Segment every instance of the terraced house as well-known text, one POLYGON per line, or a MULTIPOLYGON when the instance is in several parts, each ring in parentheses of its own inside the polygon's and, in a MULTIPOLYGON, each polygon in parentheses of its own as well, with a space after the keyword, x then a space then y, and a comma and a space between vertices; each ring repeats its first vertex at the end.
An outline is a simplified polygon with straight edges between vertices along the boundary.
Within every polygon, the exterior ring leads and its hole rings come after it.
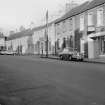
POLYGON ((75 48, 79 51, 85 54, 85 57, 92 58, 103 57, 105 54, 105 20, 105 1, 103 0, 93 0, 89 2, 86 2, 83 4, 71 10, 62 17, 55 22, 57 43, 57 49, 59 51, 58 49, 61 49, 68 46, 71 47, 75 48))
MULTIPOLYGON (((80 52, 84 53, 85 57, 90 58, 96 58, 105 56, 105 0, 92 0, 88 2, 86 2, 83 4, 74 8, 68 12, 60 18, 50 23, 48 23, 48 52, 49 54, 53 54, 57 53, 62 50, 66 47, 70 47, 75 48, 80 52)), ((14 34, 9 37, 7 43, 8 49, 11 48, 14 50, 18 49, 18 51, 22 53, 41 54, 46 54, 46 25, 44 25, 42 26, 36 27, 31 30, 25 30, 25 31, 14 34)))
POLYGON ((87 2, 83 4, 75 8, 74 8, 67 13, 55 22, 56 31, 57 45, 57 50, 59 51, 60 48, 61 50, 65 47, 70 47, 75 48, 79 51, 83 52, 84 53, 83 49, 82 51, 82 46, 80 46, 80 44, 81 38, 85 36, 85 31, 84 31, 85 29, 84 16, 82 12, 83 12, 83 11, 87 6, 89 2, 87 2))
MULTIPOLYGON (((20 54, 46 54, 46 25, 44 25, 42 26, 36 27, 31 30, 32 29, 28 29, 24 31, 15 33, 9 36, 6 42, 7 50, 17 51, 19 55, 20 54)), ((48 54, 54 54, 55 52, 55 34, 54 23, 52 22, 53 23, 49 23, 48 26, 48 54)))
POLYGON ((87 13, 88 19, 88 26, 87 24, 88 28, 87 32, 88 38, 88 46, 89 52, 88 50, 89 58, 91 58, 104 57, 105 55, 105 1, 103 0, 97 1, 99 0, 94 0, 93 2, 92 0, 90 7, 89 5, 87 13))
POLYGON ((8 37, 6 42, 7 50, 17 51, 19 55, 20 54, 28 54, 33 52, 33 43, 32 34, 33 34, 31 30, 29 29, 27 29, 27 30, 20 32, 15 33, 11 35, 8 37))
POLYGON ((0 52, 5 50, 6 49, 5 46, 6 48, 5 42, 5 38, 3 34, 1 32, 0 34, 0 52))
MULTIPOLYGON (((34 50, 34 54, 46 54, 46 39, 47 35, 46 37, 47 32, 47 28, 46 25, 41 26, 37 27, 36 27, 31 30, 34 32, 33 36, 34 50)), ((54 54, 55 52, 55 29, 54 22, 52 22, 48 24, 48 54, 54 54)))

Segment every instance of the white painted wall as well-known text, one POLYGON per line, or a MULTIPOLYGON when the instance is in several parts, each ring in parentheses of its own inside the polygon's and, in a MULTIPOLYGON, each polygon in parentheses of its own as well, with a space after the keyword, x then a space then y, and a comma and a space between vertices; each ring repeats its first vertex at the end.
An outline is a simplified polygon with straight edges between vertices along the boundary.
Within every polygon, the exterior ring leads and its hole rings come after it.
POLYGON ((95 58, 95 55, 94 48, 95 50, 94 45, 94 40, 90 38, 88 38, 88 58, 90 59, 95 58))
POLYGON ((7 50, 8 50, 11 45, 11 40, 7 41, 6 40, 6 44, 7 50))
POLYGON ((6 41, 7 50, 11 45, 12 44, 13 51, 16 51, 18 47, 18 46, 22 45, 22 52, 23 54, 27 52, 26 51, 28 47, 27 42, 28 36, 24 36, 26 37, 17 38, 12 40, 6 41))
POLYGON ((5 46, 5 42, 4 38, 0 38, 0 46, 5 46))
MULTIPOLYGON (((43 43, 43 53, 45 54, 46 53, 45 48, 45 42, 46 38, 45 37, 45 33, 46 27, 44 27, 44 28, 39 30, 35 30, 33 35, 32 36, 34 45, 38 42, 36 41, 40 41, 40 49, 39 48, 41 54, 42 48, 42 44, 41 43, 43 43)), ((54 24, 51 24, 48 28, 48 38, 51 43, 51 46, 48 47, 51 47, 51 51, 49 51, 50 55, 53 51, 54 53, 53 48, 55 45, 55 29, 54 24)), ((39 52, 35 50, 34 51, 35 54, 39 52)))
POLYGON ((80 52, 84 54, 84 46, 85 42, 84 39, 80 39, 80 52))

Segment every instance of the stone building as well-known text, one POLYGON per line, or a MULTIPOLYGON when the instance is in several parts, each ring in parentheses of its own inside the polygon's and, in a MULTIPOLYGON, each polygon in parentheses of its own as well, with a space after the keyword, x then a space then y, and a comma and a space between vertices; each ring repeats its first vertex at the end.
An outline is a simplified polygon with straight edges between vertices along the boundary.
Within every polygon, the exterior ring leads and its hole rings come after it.
POLYGON ((77 49, 79 51, 83 53, 84 53, 85 57, 90 58, 95 58, 100 57, 105 55, 105 21, 105 1, 103 0, 93 0, 89 2, 86 2, 83 4, 74 8, 67 13, 55 22, 56 32, 57 49, 62 49, 63 47, 61 46, 68 47, 66 46, 72 47, 77 49), (68 40, 67 40, 71 35, 72 37, 72 42, 70 39, 69 42, 67 45, 68 40), (71 23, 69 19, 72 19, 72 21, 71 23), (69 43, 71 43, 71 45, 69 46, 69 43), (68 23, 68 19, 69 21, 69 26, 68 23), (71 30, 71 31, 69 30, 70 28, 71 30), (73 43, 73 47, 72 45, 73 43), (70 34, 71 33, 73 34, 70 34), (65 43, 67 44, 64 44, 65 43))
POLYGON ((6 46, 5 43, 5 38, 0 32, 0 51, 2 51, 6 49, 5 46, 6 46))
POLYGON ((19 53, 17 54, 29 54, 33 52, 33 43, 32 45, 33 41, 31 37, 32 37, 32 31, 29 29, 21 32, 18 32, 13 34, 8 37, 6 42, 7 50, 15 51, 19 53))
POLYGON ((88 22, 87 26, 88 28, 87 32, 88 38, 88 52, 89 58, 97 58, 104 57, 105 55, 105 1, 103 0, 98 1, 100 0, 95 0, 93 1, 92 1, 90 6, 87 8, 89 8, 87 12, 88 22))
POLYGON ((66 47, 69 47, 76 48, 79 52, 84 53, 85 57, 88 58, 97 58, 105 56, 105 0, 91 0, 90 2, 86 2, 72 9, 64 15, 61 17, 52 22, 48 23, 48 31, 45 25, 37 27, 36 27, 30 30, 27 30, 20 32, 14 34, 9 37, 7 42, 8 49, 12 49, 14 50, 19 49, 17 50, 23 53, 40 54, 46 54, 46 48, 47 30, 48 32, 48 53, 51 54, 55 54, 62 50, 66 47), (21 51, 19 50, 20 48, 21 50, 21 51))
MULTIPOLYGON (((46 25, 41 26, 37 27, 36 27, 32 29, 32 30, 34 34, 33 35, 33 42, 35 47, 34 48, 34 54, 46 54, 46 41, 47 29, 46 25)), ((52 22, 48 24, 48 53, 50 54, 54 54, 55 52, 55 27, 53 22, 52 22)))
POLYGON ((85 10, 89 2, 87 2, 79 6, 76 6, 78 7, 72 9, 59 19, 55 22, 56 36, 57 46, 58 46, 57 50, 60 49, 62 50, 64 47, 71 47, 75 49, 75 48, 79 51, 81 52, 80 40, 83 36, 84 38, 85 33, 84 20, 84 16, 86 16, 82 13, 83 11, 84 10, 85 10))

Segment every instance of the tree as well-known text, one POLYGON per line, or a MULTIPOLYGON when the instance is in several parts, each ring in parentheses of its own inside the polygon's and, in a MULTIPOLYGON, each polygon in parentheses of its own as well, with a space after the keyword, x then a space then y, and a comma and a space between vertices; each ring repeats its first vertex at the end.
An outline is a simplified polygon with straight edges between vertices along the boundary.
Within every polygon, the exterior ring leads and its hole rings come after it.
POLYGON ((20 26, 19 30, 22 31, 26 30, 25 29, 25 27, 24 26, 20 26))
POLYGON ((9 31, 10 36, 11 35, 15 33, 15 31, 9 31))

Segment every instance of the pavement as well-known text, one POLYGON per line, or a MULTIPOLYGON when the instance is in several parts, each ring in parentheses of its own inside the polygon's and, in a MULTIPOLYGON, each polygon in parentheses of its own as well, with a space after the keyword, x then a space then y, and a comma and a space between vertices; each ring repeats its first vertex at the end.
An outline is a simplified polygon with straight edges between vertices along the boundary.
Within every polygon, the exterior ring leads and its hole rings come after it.
MULTIPOLYGON (((101 64, 105 64, 105 57, 101 58, 96 58, 92 59, 84 58, 85 59, 81 62, 94 63, 98 64, 96 63, 101 64)), ((50 55, 47 57, 43 56, 45 57, 40 57, 42 58, 46 58, 59 60, 59 57, 58 56, 54 56, 50 55)))

